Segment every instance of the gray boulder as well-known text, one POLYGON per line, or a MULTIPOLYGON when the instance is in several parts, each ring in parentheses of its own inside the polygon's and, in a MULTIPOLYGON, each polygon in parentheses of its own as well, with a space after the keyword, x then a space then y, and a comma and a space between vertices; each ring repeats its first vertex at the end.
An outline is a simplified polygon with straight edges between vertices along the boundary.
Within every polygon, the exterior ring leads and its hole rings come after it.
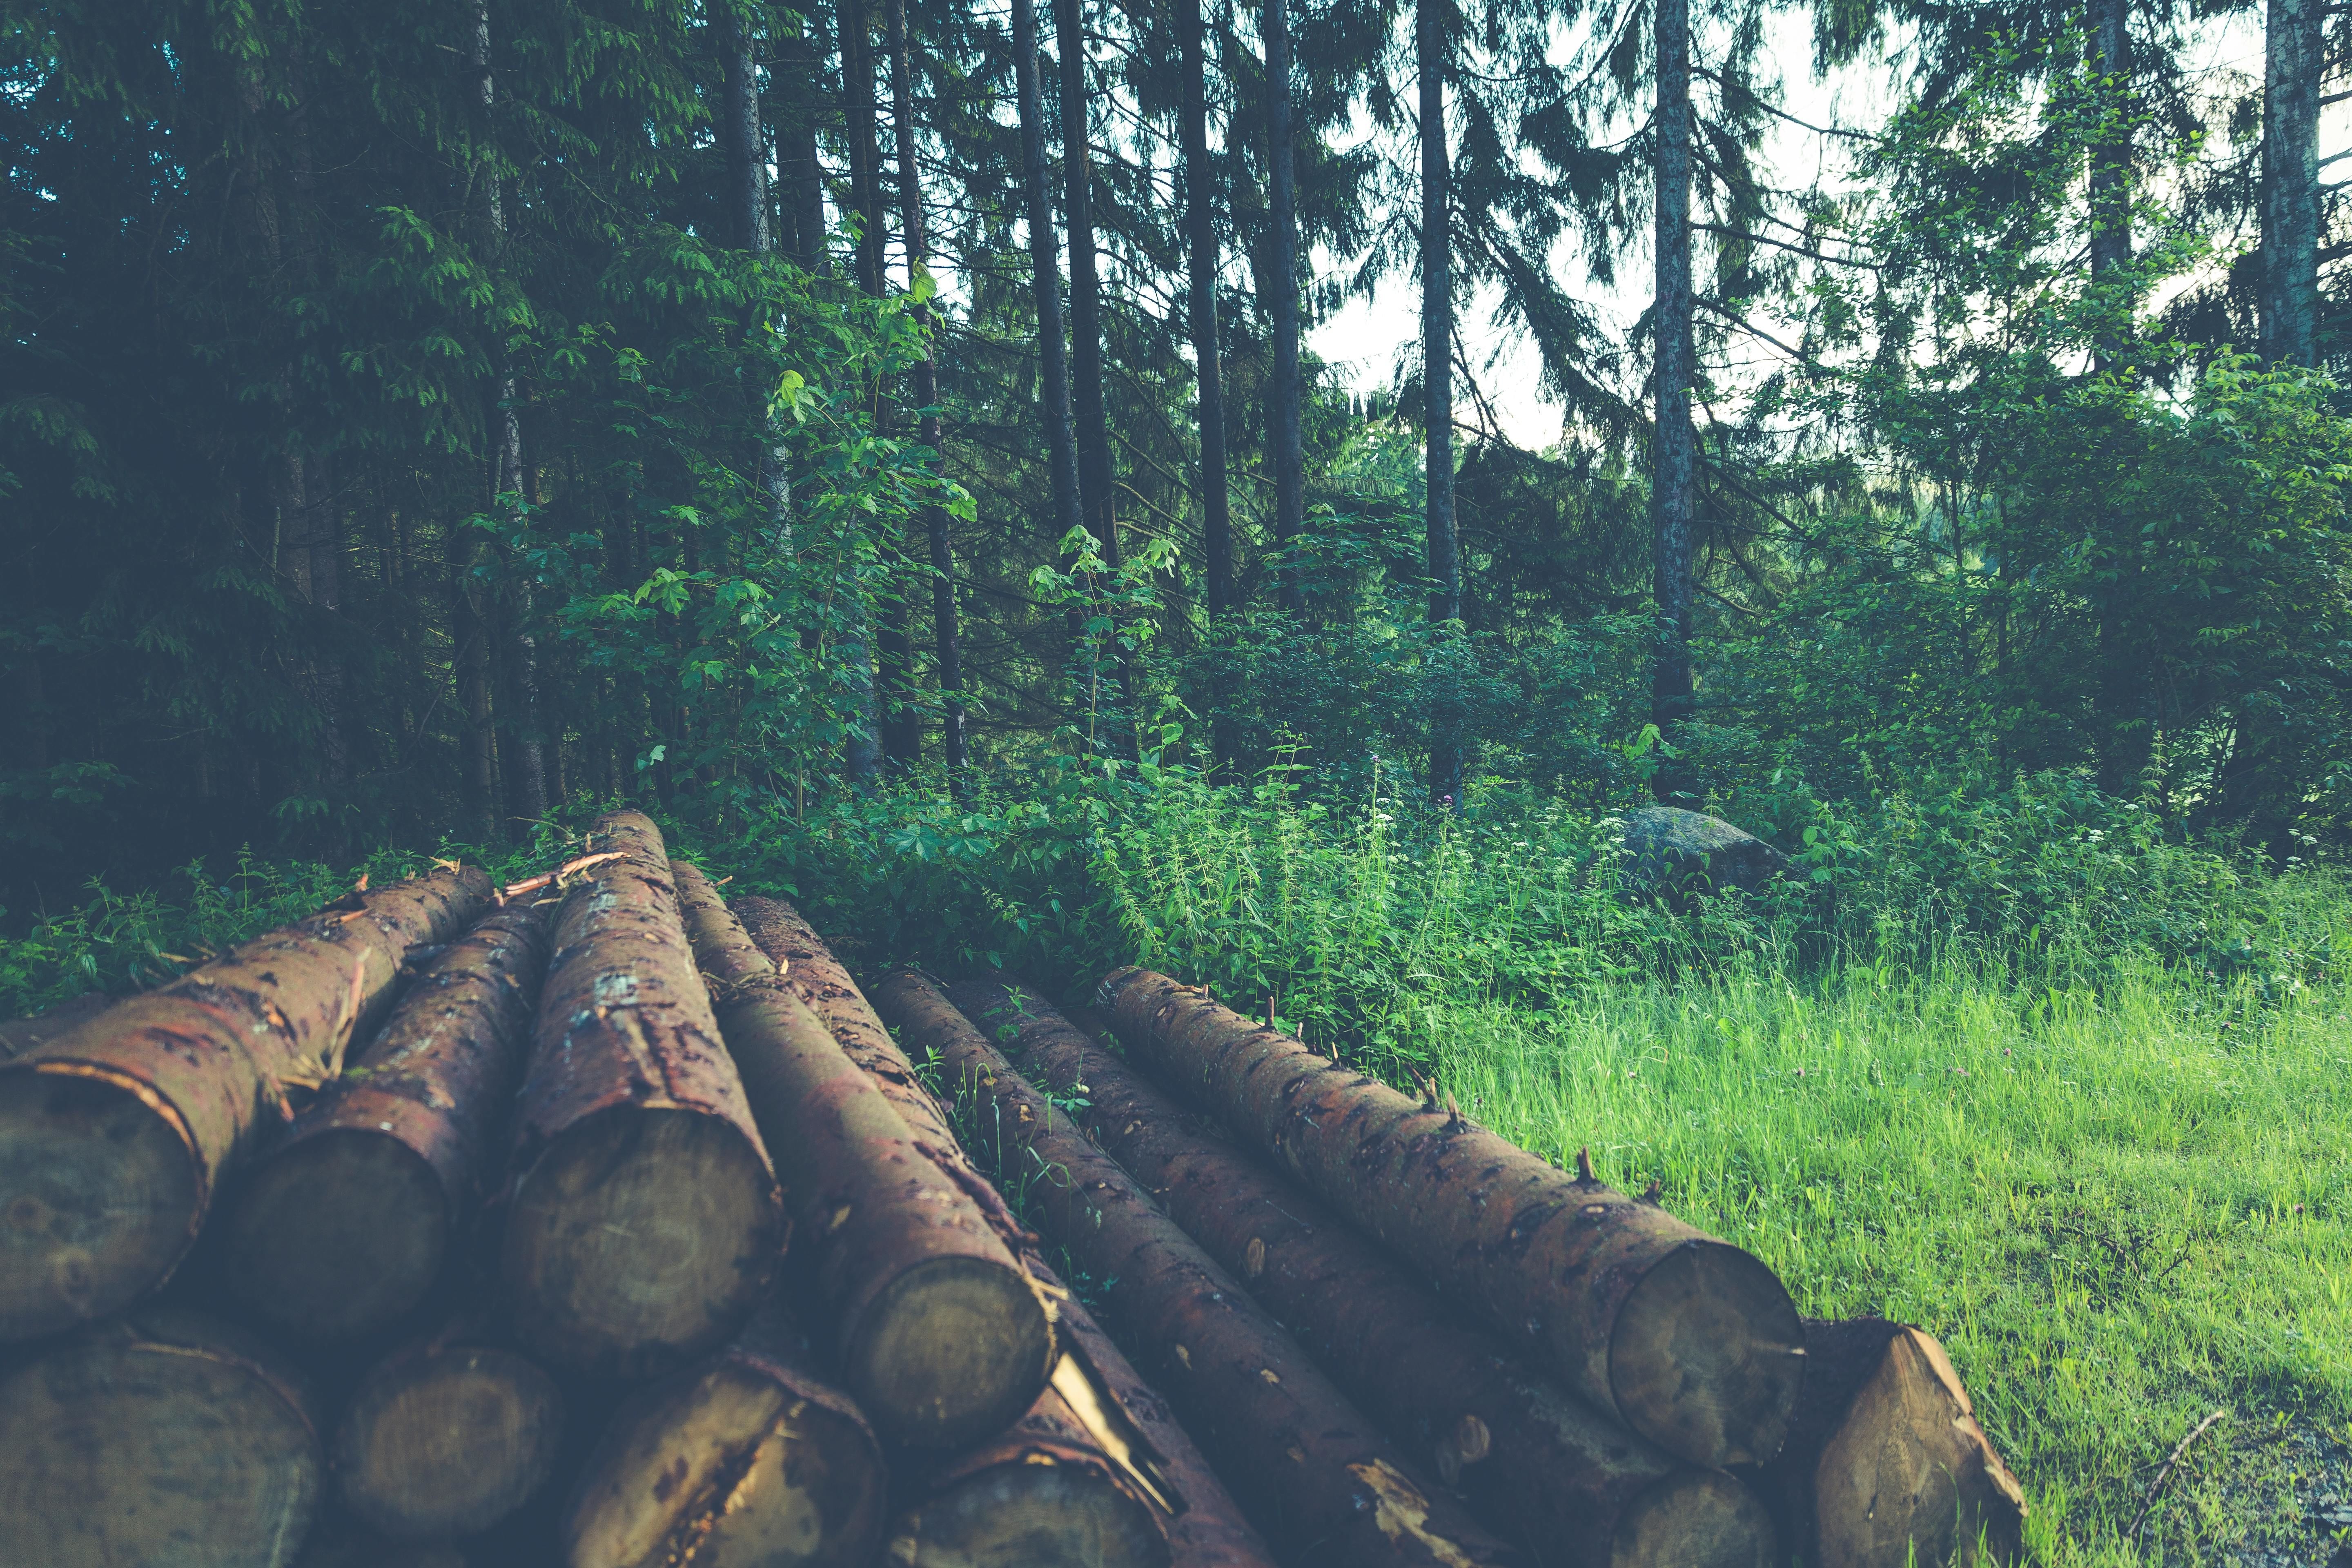
POLYGON ((1677 906, 1690 896, 1734 888, 1751 892, 1791 868, 1789 858, 1772 846, 1719 818, 1680 808, 1653 805, 1625 813, 1622 886, 1633 894, 1660 894, 1677 906))

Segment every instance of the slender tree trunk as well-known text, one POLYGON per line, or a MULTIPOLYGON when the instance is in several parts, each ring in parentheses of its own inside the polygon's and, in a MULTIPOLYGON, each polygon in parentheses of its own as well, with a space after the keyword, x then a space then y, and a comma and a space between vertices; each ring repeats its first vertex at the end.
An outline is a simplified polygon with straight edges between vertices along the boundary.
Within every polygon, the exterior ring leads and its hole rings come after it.
POLYGON ((478 549, 472 531, 453 524, 447 535, 451 595, 452 678, 458 715, 459 748, 468 826, 484 846, 495 841, 498 832, 492 727, 490 642, 493 624, 482 585, 474 570, 478 549))
MULTIPOLYGON (((2132 257, 2130 89, 2132 68, 2128 30, 2129 0, 2090 0, 2089 20, 2094 68, 2101 79, 2098 100, 2104 119, 2089 154, 2088 193, 2091 225, 2090 266, 2095 285, 2130 263, 2132 257)), ((2119 319, 2100 329, 2095 351, 2095 368, 2103 373, 2119 369, 2128 332, 2128 305, 2118 300, 2111 303, 2119 319)))
MULTIPOLYGON (((961 664, 947 509, 936 504, 922 509, 930 565, 935 648, 942 702, 942 757, 952 785, 966 764, 961 664)), ((911 60, 904 0, 887 0, 900 204, 910 291, 928 267, 928 234, 913 130, 911 60)), ((936 455, 943 454, 935 348, 929 340, 914 372, 919 440, 936 455)), ((932 310, 926 305, 919 307, 919 317, 928 332, 936 324, 932 310)))
POLYGON ((2265 79, 2262 174, 2262 275, 2259 305, 2260 352, 2265 362, 2311 366, 2316 363, 2317 254, 2320 216, 2317 141, 2325 6, 2316 0, 2269 0, 2265 42, 2265 79))
MULTIPOLYGON (((844 82, 845 127, 849 149, 852 206, 859 232, 853 256, 859 286, 877 300, 883 293, 881 228, 877 186, 875 82, 866 0, 844 0, 835 9, 844 82)), ((870 788, 881 772, 888 690, 877 693, 875 661, 867 642, 870 611, 861 588, 849 588, 854 599, 840 646, 855 710, 845 759, 851 784, 860 790, 870 788)), ((886 626, 880 637, 885 667, 890 662, 889 632, 886 626)))
MULTIPOLYGON (((1213 195, 1213 174, 1207 150, 1205 31, 1199 0, 1177 0, 1181 70, 1181 133, 1186 195, 1190 324, 1195 358, 1207 614, 1213 640, 1234 612, 1229 483, 1215 287, 1219 260, 1213 195)), ((1235 762, 1235 739, 1222 703, 1212 724, 1212 751, 1218 768, 1230 767, 1235 762)))
MULTIPOLYGON (((1651 716, 1662 738, 1675 742, 1695 711, 1695 684, 1690 647, 1694 600, 1696 440, 1690 412, 1694 362, 1690 214, 1692 118, 1688 0, 1658 0, 1654 15, 1655 72, 1657 80, 1654 167, 1656 278, 1654 313, 1655 395, 1652 509, 1657 637, 1651 716)), ((1653 780, 1656 797, 1664 802, 1689 792, 1680 768, 1664 762, 1653 780)))
POLYGON ((817 112, 824 96, 821 82, 823 52, 814 18, 794 25, 787 38, 776 75, 789 84, 783 94, 789 109, 779 117, 779 176, 786 182, 786 212, 790 218, 792 258, 812 273, 824 268, 827 250, 822 174, 817 145, 817 112))
POLYGON ((735 247, 754 254, 765 254, 771 249, 767 209, 766 168, 751 30, 740 12, 723 0, 712 8, 712 20, 723 58, 723 82, 719 127, 727 159, 726 203, 735 247))
MULTIPOLYGON (((539 710, 539 687, 532 584, 518 558, 512 585, 509 653, 513 662, 512 690, 518 710, 509 736, 516 814, 532 823, 547 817, 548 801, 539 710)), ((511 527, 526 527, 528 499, 523 458, 518 389, 505 343, 494 345, 495 382, 490 424, 494 493, 511 527)), ((475 174, 485 251, 497 262, 503 260, 507 225, 495 158, 478 167, 475 174)), ((495 103, 488 0, 480 0, 477 6, 474 64, 478 74, 478 100, 484 121, 485 146, 490 144, 495 103)))
MULTIPOLYGON (((1268 95, 1269 177, 1273 227, 1273 274, 1276 289, 1272 310, 1275 358, 1271 432, 1276 485, 1277 543, 1286 551, 1296 551, 1304 522, 1297 244, 1294 177, 1290 44, 1286 0, 1266 0, 1265 21, 1268 95)), ((1279 599, 1283 609, 1297 612, 1304 609, 1304 586, 1297 561, 1286 560, 1279 577, 1279 599)))
MULTIPOLYGON (((1461 619, 1460 568, 1455 521, 1451 370, 1453 320, 1450 259, 1450 176, 1444 85, 1445 44, 1437 0, 1417 0, 1416 31, 1422 180, 1422 320, 1424 379, 1426 558, 1431 587, 1428 617, 1440 629, 1461 619)), ((1442 701, 1434 708, 1428 789, 1432 797, 1461 805, 1463 762, 1460 719, 1454 703, 1442 701)))
POLYGON ((1045 428, 1052 489, 1052 531, 1058 541, 1084 524, 1062 315, 1057 248, 1053 225, 1038 60, 1038 38, 1034 0, 1012 0, 1015 76, 1024 166, 1024 200, 1040 353, 1041 420, 1045 428))

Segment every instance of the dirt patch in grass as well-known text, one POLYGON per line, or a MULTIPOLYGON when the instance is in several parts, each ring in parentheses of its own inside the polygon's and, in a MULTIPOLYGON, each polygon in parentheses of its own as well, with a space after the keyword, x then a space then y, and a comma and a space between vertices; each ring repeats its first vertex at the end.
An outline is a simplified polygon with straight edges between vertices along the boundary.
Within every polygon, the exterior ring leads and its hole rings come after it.
POLYGON ((2150 1560, 2168 1564, 2213 1564, 2234 1568, 2352 1568, 2352 1425, 2335 1428, 2311 1420, 2273 1415, 2233 1418, 2196 1446, 2182 1461, 2147 1520, 2144 1538, 2150 1560))

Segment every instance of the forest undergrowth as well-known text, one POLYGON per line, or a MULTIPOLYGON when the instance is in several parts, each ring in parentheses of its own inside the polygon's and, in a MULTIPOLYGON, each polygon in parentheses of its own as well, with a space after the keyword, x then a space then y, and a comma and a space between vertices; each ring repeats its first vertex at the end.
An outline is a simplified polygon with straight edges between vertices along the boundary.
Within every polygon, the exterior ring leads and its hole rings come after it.
MULTIPOLYGON (((1396 1082, 1433 1078, 1474 1119, 1562 1163, 1585 1147, 1603 1178, 1635 1188, 1655 1176, 1676 1213, 1759 1254, 1813 1316, 1879 1313, 1923 1324, 1945 1341, 2030 1496, 2037 1562, 2326 1563, 2352 1514, 2352 887, 2326 867, 2273 874, 2211 848, 2181 846, 2066 779, 2027 780, 1995 796, 1887 799, 1864 814, 1801 797, 1741 804, 1797 859, 1796 875, 1768 900, 1713 900, 1679 912, 1621 895, 1615 846, 1622 821, 1491 791, 1459 817, 1430 816, 1375 782, 1358 799, 1313 799, 1277 770, 1245 789, 1150 763, 1119 769, 1067 762, 1001 790, 883 793, 818 818, 671 825, 674 844, 748 890, 797 899, 856 968, 916 958, 945 972, 1004 971, 1066 995, 1121 962, 1166 969, 1396 1082), (2173 1447, 2213 1410, 2229 1412, 2184 1458, 2152 1508, 2148 1491, 2173 1447)), ((78 909, 13 920, 0 944, 0 1014, 27 1011, 89 989, 144 985, 348 888, 361 869, 249 860, 130 894, 94 886, 78 909)), ((530 847, 487 858, 519 877, 578 843, 553 824, 530 847)), ((362 868, 380 881, 423 859, 384 849, 362 868)))

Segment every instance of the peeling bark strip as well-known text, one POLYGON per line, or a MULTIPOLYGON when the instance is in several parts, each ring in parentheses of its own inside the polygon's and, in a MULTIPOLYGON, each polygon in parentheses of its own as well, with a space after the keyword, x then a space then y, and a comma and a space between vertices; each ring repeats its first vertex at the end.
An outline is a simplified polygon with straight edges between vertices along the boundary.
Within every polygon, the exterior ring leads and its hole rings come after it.
POLYGON ((1736 1479, 1684 1464, 1502 1353, 1489 1336, 1466 1327, 1426 1288, 1310 1196, 1204 1128, 1043 1000, 994 984, 951 986, 949 995, 993 1038, 1014 1028, 1013 1060, 1051 1092, 1083 1092, 1079 1125, 1297 1337, 1331 1378, 1395 1440, 1463 1490, 1487 1525, 1526 1546, 1533 1561, 1570 1568, 1767 1568, 1774 1557, 1774 1527, 1761 1501, 1736 1479))
POLYGON ((108 1568, 118 1563, 169 1563, 173 1568, 284 1568, 293 1562, 318 1509, 323 1465, 308 1390, 255 1338, 198 1314, 149 1308, 84 1331, 0 1383, 0 1563, 58 1568, 108 1568))
POLYGON ((502 1285, 521 1342, 559 1365, 600 1375, 641 1376, 672 1369, 717 1348, 741 1327, 765 1292, 787 1237, 780 1192, 685 938, 660 831, 643 814, 624 810, 600 819, 588 847, 623 853, 592 868, 562 904, 524 1088, 501 1257, 502 1285))
POLYGON ((550 925, 543 909, 514 903, 493 913, 434 959, 361 1056, 246 1178, 223 1215, 225 1281, 242 1305, 277 1329, 318 1342, 344 1342, 388 1329, 420 1304, 499 1174, 507 1121, 530 1051, 531 1022, 546 965, 550 925))
POLYGON ((1797 1311, 1776 1277, 1750 1255, 1589 1178, 1571 1177, 1446 1110, 1416 1101, 1309 1051, 1300 1043, 1214 1003, 1206 992, 1137 968, 1107 976, 1099 991, 1126 1050, 1161 1083, 1222 1120, 1245 1144, 1270 1154, 1308 1188, 1562 1377, 1570 1390, 1672 1453, 1707 1467, 1762 1461, 1779 1451, 1804 1368, 1797 1311))
POLYGON ((977 1447, 902 1479, 900 1502, 884 1559, 893 1568, 963 1568, 975 1563, 1085 1563, 1089 1568, 1169 1568, 1173 1560, 1160 1510, 1146 1489, 1102 1449, 1085 1418, 1061 1393, 1061 1373, 1010 1429, 977 1447))
POLYGON ((1054 1335, 1048 1305, 959 1173, 962 1156, 941 1152, 942 1127, 926 1140, 911 1131, 875 1079, 860 1069, 751 939, 698 868, 672 863, 697 958, 714 984, 721 1028, 740 1067, 750 1102, 776 1159, 798 1231, 795 1268, 812 1279, 829 1316, 843 1376, 866 1413, 894 1440, 927 1448, 960 1448, 1006 1428, 1038 1397, 1055 1364, 1054 1335))
POLYGON ((1275 1568, 1271 1553, 1160 1394, 1146 1382, 1041 1258, 1033 1251, 1024 1258, 1034 1276, 1060 1300, 1058 1324, 1065 1352, 1055 1380, 1099 1446, 1115 1454, 1124 1450, 1123 1465, 1142 1474, 1148 1490, 1173 1513, 1160 1515, 1176 1568, 1275 1568), (1082 1392, 1070 1387, 1073 1376, 1087 1385, 1082 1392))
POLYGON ((883 1538, 887 1479, 879 1446, 856 1404, 815 1373, 809 1345, 783 1311, 771 1303, 739 1338, 706 1363, 641 1391, 620 1408, 587 1461, 561 1527, 568 1568, 669 1568, 690 1563, 772 1565, 775 1568, 868 1568, 883 1538))
POLYGON ((562 1397, 550 1374, 520 1353, 455 1337, 416 1342, 395 1352, 366 1372, 337 1426, 331 1447, 340 1496, 352 1512, 369 1527, 398 1540, 448 1540, 486 1531, 519 1509, 547 1481, 556 1464, 563 1421, 562 1397))
POLYGON ((1282 1330, 1060 1111, 1014 1072, 928 977, 899 973, 884 982, 876 997, 885 1016, 937 1061, 1004 1183, 1022 1191, 1025 1212, 1091 1275, 1108 1281, 1113 1312, 1157 1386, 1168 1394, 1250 1516, 1289 1563, 1339 1568, 1487 1568, 1522 1559, 1472 1521, 1449 1496, 1423 1484, 1282 1330))
POLYGON ((1973 1416, 1971 1403, 1940 1343, 1923 1331, 1874 1318, 1805 1321, 1809 1372, 1782 1454, 1758 1472, 1758 1484, 1780 1518, 1788 1546, 1815 1568, 1902 1568, 1910 1563, 2014 1563, 2021 1554, 2025 1504, 2021 1489, 1973 1416))
POLYGON ((364 1036, 383 1010, 402 964, 415 948, 448 940, 490 900, 490 881, 481 870, 451 868, 341 900, 317 916, 261 936, 155 991, 130 997, 0 1066, 0 1342, 39 1337, 117 1311, 170 1275, 194 1239, 224 1173, 292 1111, 291 1100, 335 1077, 349 1044, 364 1036))

